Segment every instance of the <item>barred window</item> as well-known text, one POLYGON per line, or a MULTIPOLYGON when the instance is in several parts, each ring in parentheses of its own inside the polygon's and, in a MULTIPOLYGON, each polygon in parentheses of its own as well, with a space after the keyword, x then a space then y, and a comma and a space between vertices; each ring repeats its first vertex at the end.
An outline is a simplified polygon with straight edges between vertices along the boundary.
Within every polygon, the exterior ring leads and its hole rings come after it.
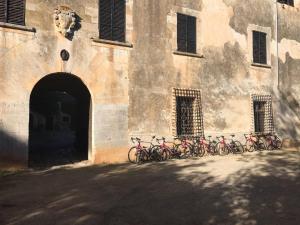
POLYGON ((0 22, 9 23, 19 25, 25 25, 25 0, 0 0, 0 22))
POLYGON ((278 2, 284 4, 292 6, 294 6, 294 0, 278 0, 278 2))
POLYGON ((256 63, 263 64, 267 64, 267 46, 266 44, 267 34, 263 32, 253 31, 253 62, 256 63))
POLYGON ((99 3, 99 35, 101 39, 110 40, 114 41, 125 42, 126 13, 125 0, 100 0, 99 3))
POLYGON ((203 118, 201 100, 201 94, 200 90, 183 89, 173 88, 173 110, 174 116, 172 121, 173 133, 174 136, 204 136, 203 122, 203 118))
POLYGON ((266 102, 260 101, 254 101, 253 105, 254 109, 254 118, 255 132, 259 133, 263 133, 265 131, 264 126, 265 128, 265 119, 266 109, 265 111, 266 102))
POLYGON ((196 24, 196 17, 194 17, 178 13, 177 16, 177 45, 178 51, 192 53, 196 53, 196 29, 197 31, 196 24))

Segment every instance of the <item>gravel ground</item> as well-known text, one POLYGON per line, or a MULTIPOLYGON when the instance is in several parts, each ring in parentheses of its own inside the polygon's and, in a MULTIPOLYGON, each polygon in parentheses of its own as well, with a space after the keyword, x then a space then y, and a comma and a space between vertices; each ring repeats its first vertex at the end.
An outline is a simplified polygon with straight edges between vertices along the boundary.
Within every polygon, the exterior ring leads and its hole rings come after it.
POLYGON ((0 225, 7 225, 141 225, 207 225, 211 224, 224 225, 240 224, 247 225, 257 224, 268 225, 300 225, 300 151, 282 150, 280 151, 247 153, 243 155, 232 155, 224 157, 206 157, 198 159, 177 160, 161 163, 151 163, 139 166, 126 164, 116 165, 91 166, 80 164, 40 171, 27 171, 15 174, 0 176, 0 225))

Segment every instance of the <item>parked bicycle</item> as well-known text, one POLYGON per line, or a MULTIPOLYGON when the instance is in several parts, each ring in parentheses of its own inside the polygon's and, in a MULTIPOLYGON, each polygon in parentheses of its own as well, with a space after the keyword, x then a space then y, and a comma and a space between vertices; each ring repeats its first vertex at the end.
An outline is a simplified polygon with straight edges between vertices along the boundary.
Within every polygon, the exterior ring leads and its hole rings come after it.
POLYGON ((179 153, 180 151, 181 157, 186 158, 197 156, 199 155, 199 151, 198 153, 196 148, 195 150, 193 143, 193 139, 192 141, 191 138, 185 137, 177 137, 179 138, 175 138, 175 140, 180 140, 181 143, 177 146, 177 150, 179 153))
POLYGON ((147 161, 153 160, 157 161, 161 161, 162 159, 161 155, 159 152, 159 151, 158 147, 153 144, 153 140, 155 139, 155 136, 153 136, 151 142, 147 142, 143 141, 139 138, 131 138, 132 143, 137 145, 128 150, 130 151, 128 153, 128 158, 129 162, 133 163, 140 164, 147 161), (141 144, 145 144, 145 143, 150 145, 147 147, 146 147, 141 144))
POLYGON ((211 140, 212 136, 208 136, 208 140, 204 137, 195 138, 194 143, 194 147, 198 153, 199 156, 202 157, 206 154, 213 155, 219 154, 218 153, 216 146, 217 142, 211 140))
POLYGON ((265 146, 267 150, 272 150, 281 149, 282 147, 282 142, 278 136, 275 134, 269 133, 264 136, 265 142, 265 146))
POLYGON ((224 136, 218 137, 217 138, 219 141, 216 146, 217 146, 217 150, 220 156, 226 155, 230 153, 237 154, 241 154, 244 152, 244 148, 242 144, 238 141, 234 140, 235 135, 231 135, 231 138, 229 143, 227 143, 225 138, 224 136))
POLYGON ((162 159, 162 160, 166 160, 176 158, 180 159, 179 158, 181 157, 181 153, 182 152, 178 151, 178 144, 177 144, 174 142, 167 142, 165 138, 163 137, 160 139, 156 139, 159 145, 160 152, 162 159), (172 145, 171 147, 167 145, 167 143, 172 145))
POLYGON ((262 140, 261 136, 251 133, 249 134, 244 134, 244 136, 246 140, 245 146, 245 150, 249 152, 258 151, 265 150, 266 148, 266 147, 263 140, 262 140))

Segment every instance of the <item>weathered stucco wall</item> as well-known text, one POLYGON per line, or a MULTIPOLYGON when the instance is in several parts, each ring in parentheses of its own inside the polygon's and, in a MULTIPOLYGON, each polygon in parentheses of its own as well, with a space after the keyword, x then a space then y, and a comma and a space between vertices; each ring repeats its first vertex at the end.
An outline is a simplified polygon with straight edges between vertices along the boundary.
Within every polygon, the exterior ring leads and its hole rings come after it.
POLYGON ((172 127, 171 119, 172 115, 172 87, 200 89, 202 93, 202 97, 205 133, 215 134, 220 133, 241 133, 249 132, 252 128, 250 101, 250 93, 272 93, 275 80, 274 76, 276 69, 276 64, 274 58, 277 49, 270 43, 269 50, 269 59, 270 69, 251 66, 251 53, 252 43, 249 34, 249 27, 256 25, 270 30, 270 41, 274 39, 275 16, 274 11, 276 9, 274 1, 224 1, 220 0, 186 1, 167 1, 159 2, 142 0, 134 3, 133 14, 133 27, 136 42, 130 58, 130 87, 129 130, 132 135, 144 135, 157 134, 166 136, 171 135, 172 127), (198 20, 197 29, 198 52, 204 58, 195 58, 173 54, 176 49, 176 12, 181 12, 196 16, 198 20))
MULTIPOLYGON (((50 74, 60 72, 70 73, 79 77, 88 88, 92 97, 91 124, 90 156, 90 160, 107 161, 110 157, 114 160, 124 160, 124 153, 121 157, 119 151, 127 147, 128 89, 128 62, 131 49, 93 42, 91 38, 98 38, 98 12, 97 1, 46 1, 28 0, 26 6, 26 25, 36 29, 36 33, 5 28, 0 28, 0 44, 1 54, 0 69, 1 79, 0 86, 1 116, 1 156, 6 156, 26 163, 27 156, 29 113, 29 103, 31 91, 36 83, 43 77, 50 74), (53 21, 54 9, 59 5, 67 5, 75 11, 80 18, 80 29, 76 31, 72 40, 68 40, 56 32, 53 21), (70 60, 63 63, 59 55, 62 49, 68 50, 70 54, 70 60), (108 151, 111 156, 105 159, 106 154, 101 154, 101 151, 108 151), (18 146, 14 145, 19 142, 18 146)), ((131 39, 131 28, 130 21, 132 1, 127 1, 127 39, 131 39)))
POLYGON ((92 38, 98 38, 98 0, 53 0, 49 1, 35 0, 26 0, 26 25, 35 28, 36 32, 21 31, 16 29, 0 28, 0 124, 1 134, 0 155, 26 163, 28 152, 28 131, 30 94, 35 84, 44 76, 59 72, 66 72, 78 76, 88 88, 92 97, 89 159, 95 162, 113 162, 126 160, 129 136, 172 135, 172 88, 189 88, 201 90, 205 134, 242 134, 253 130, 251 102, 250 94, 272 94, 274 102, 275 129, 285 138, 297 139, 299 135, 299 101, 300 91, 297 76, 300 60, 300 45, 298 23, 300 1, 295 1, 295 7, 278 5, 279 16, 278 21, 278 50, 277 43, 276 0, 251 0, 247 1, 233 0, 170 0, 158 1, 148 0, 126 0, 126 39, 133 47, 118 46, 95 42, 92 38), (197 17, 197 52, 200 57, 192 57, 175 54, 177 47, 177 12, 188 14, 197 17), (72 39, 68 40, 55 31, 53 20, 53 11, 59 5, 67 5, 76 12, 81 22, 72 39), (268 34, 268 67, 259 67, 252 65, 252 29, 262 30, 268 34), (60 53, 62 49, 68 50, 71 56, 69 62, 61 62, 60 53), (279 66, 276 58, 279 53, 279 66), (280 87, 277 91, 278 80, 280 87))
POLYGON ((280 133, 298 142, 300 139, 300 108, 299 104, 300 98, 299 74, 300 64, 300 36, 299 25, 300 15, 299 13, 300 1, 297 0, 294 7, 285 6, 279 5, 278 10, 279 14, 278 23, 278 36, 279 76, 279 96, 280 102, 278 105, 277 124, 277 128, 280 133))

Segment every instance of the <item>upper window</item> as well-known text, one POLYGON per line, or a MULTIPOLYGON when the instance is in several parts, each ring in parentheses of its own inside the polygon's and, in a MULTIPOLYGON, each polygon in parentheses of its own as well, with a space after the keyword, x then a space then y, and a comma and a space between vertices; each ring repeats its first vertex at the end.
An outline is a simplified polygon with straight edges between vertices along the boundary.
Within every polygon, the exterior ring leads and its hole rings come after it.
POLYGON ((110 40, 114 41, 125 42, 125 33, 126 13, 125 0, 100 0, 99 3, 99 8, 100 6, 99 13, 99 29, 100 35, 99 35, 101 39, 110 40))
POLYGON ((25 25, 25 0, 0 0, 0 22, 9 23, 19 25, 25 25))
POLYGON ((294 6, 294 0, 278 0, 279 3, 286 4, 292 6, 294 6))
POLYGON ((267 49, 266 40, 267 34, 263 32, 255 31, 253 31, 253 63, 266 64, 267 64, 267 49))
POLYGON ((197 49, 196 40, 196 17, 194 17, 178 13, 177 16, 177 45, 178 51, 192 53, 196 53, 197 49))

